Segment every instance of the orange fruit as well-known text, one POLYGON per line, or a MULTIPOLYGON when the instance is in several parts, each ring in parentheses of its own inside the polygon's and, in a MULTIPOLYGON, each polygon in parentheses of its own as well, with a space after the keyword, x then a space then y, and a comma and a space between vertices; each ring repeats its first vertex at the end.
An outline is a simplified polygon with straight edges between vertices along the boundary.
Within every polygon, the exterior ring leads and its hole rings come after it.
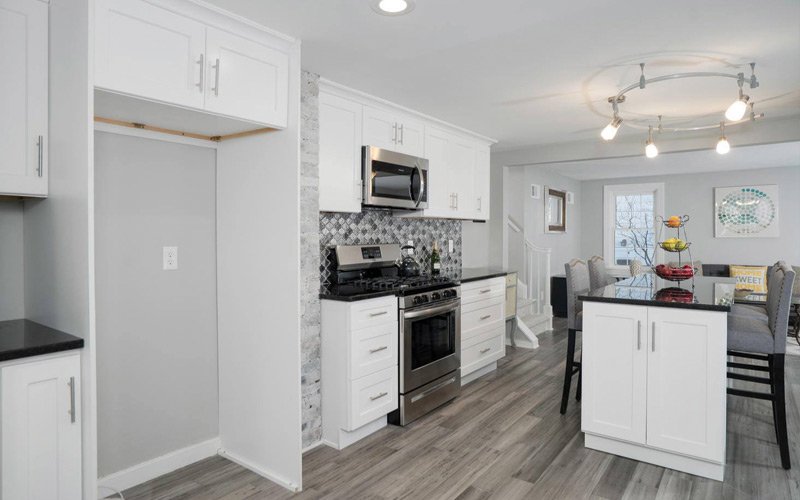
POLYGON ((677 216, 673 216, 668 219, 668 223, 669 227, 679 227, 681 222, 681 219, 677 216))

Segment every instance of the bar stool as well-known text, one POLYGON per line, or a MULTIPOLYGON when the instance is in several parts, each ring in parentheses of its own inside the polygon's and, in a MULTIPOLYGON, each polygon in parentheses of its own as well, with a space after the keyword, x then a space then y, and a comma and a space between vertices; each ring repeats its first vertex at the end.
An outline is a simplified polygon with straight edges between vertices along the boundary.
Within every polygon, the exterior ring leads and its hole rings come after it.
MULTIPOLYGON (((731 307, 731 315, 748 316, 760 319, 767 323, 768 320, 768 313, 766 307, 760 305, 738 304, 733 304, 731 307)), ((767 290, 769 290, 770 286, 775 270, 786 264, 784 261, 779 261, 772 266, 771 266, 767 274, 767 290)))
POLYGON ((731 388, 727 388, 727 394, 761 399, 771 401, 773 412, 773 418, 783 469, 791 469, 786 418, 785 399, 784 363, 792 289, 795 278, 795 271, 783 262, 779 262, 772 270, 767 296, 767 322, 752 316, 733 313, 728 315, 728 356, 767 361, 767 366, 733 362, 727 362, 728 368, 760 371, 768 373, 768 377, 759 377, 728 371, 727 378, 769 385, 770 392, 760 392, 731 388))
POLYGON ((565 375, 560 412, 562 414, 566 414, 572 377, 577 373, 579 377, 577 387, 576 400, 580 402, 582 380, 581 361, 574 361, 574 356, 576 340, 576 332, 582 330, 582 301, 578 300, 578 295, 588 292, 590 287, 589 269, 585 261, 574 259, 565 265, 566 277, 567 300, 568 343, 565 368, 565 375))
POLYGON ((588 261, 589 277, 589 285, 592 290, 604 287, 617 281, 609 278, 606 265, 604 259, 599 256, 594 256, 588 261))

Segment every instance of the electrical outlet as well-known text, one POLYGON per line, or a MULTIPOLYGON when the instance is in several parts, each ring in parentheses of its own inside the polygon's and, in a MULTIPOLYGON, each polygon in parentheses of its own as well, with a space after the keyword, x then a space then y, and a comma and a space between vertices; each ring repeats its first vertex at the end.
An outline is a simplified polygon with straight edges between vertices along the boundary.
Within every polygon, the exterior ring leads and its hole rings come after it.
POLYGON ((454 251, 454 243, 452 239, 450 240, 448 240, 448 252, 451 253, 454 251))
MULTIPOLYGON (((414 255, 414 249, 408 249, 408 254, 412 256, 414 255)), ((414 244, 413 240, 409 240, 407 244, 413 247, 414 245, 414 244)))
POLYGON ((163 247, 163 270, 178 270, 178 247, 163 247))

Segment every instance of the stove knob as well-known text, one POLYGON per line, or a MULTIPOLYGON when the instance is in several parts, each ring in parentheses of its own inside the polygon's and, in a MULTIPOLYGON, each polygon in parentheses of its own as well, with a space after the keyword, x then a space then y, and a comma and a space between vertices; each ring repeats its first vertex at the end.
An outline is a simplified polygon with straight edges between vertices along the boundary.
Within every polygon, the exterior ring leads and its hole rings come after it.
POLYGON ((423 303, 425 303, 429 302, 430 299, 428 295, 422 295, 421 298, 423 303))
POLYGON ((440 300, 442 297, 440 293, 437 292, 433 292, 435 293, 432 293, 431 298, 433 300, 440 300))
POLYGON ((413 303, 414 305, 418 305, 422 303, 423 301, 423 297, 421 296, 417 296, 413 298, 413 303))
POLYGON ((446 290, 443 292, 443 296, 446 298, 449 298, 453 296, 453 292, 450 290, 446 290))

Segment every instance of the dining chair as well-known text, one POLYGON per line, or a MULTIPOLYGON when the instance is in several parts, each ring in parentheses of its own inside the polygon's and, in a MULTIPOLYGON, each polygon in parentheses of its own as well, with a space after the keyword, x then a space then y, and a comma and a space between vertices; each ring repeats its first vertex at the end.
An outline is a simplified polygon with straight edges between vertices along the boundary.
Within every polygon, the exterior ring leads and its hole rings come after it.
POLYGON ((590 287, 590 275, 587 263, 581 260, 575 259, 565 264, 567 296, 567 307, 568 341, 566 357, 564 383, 560 413, 565 414, 567 409, 572 378, 576 374, 578 374, 576 401, 580 401, 582 380, 581 362, 574 359, 577 332, 582 330, 583 315, 582 310, 583 303, 578 296, 589 291, 590 287))
POLYGON ((779 446, 782 466, 786 470, 791 469, 786 418, 785 397, 784 363, 792 290, 796 275, 795 271, 782 261, 773 267, 767 293, 767 322, 763 321, 759 318, 732 313, 728 314, 727 351, 728 356, 768 362, 767 366, 729 361, 727 377, 731 379, 763 384, 770 386, 769 392, 752 391, 728 387, 727 394, 771 401, 777 441, 779 446), (752 370, 768 373, 768 377, 760 377, 734 372, 729 369, 752 370))
POLYGON ((589 285, 592 290, 604 287, 616 281, 609 278, 606 265, 604 259, 599 256, 594 256, 588 260, 589 280, 589 285))
MULTIPOLYGON (((736 304, 734 303, 731 308, 731 314, 736 315, 754 317, 764 321, 768 321, 768 311, 766 307, 761 305, 741 304, 736 304)), ((784 261, 778 261, 770 268, 767 274, 767 290, 769 291, 771 281, 774 275, 774 272, 782 266, 786 264, 784 261)))

